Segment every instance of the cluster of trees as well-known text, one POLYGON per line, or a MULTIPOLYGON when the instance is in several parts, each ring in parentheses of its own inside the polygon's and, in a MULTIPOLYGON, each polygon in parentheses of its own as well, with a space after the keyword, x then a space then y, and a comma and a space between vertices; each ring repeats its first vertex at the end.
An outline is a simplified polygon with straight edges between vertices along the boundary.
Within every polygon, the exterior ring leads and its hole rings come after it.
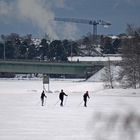
POLYGON ((109 87, 110 88, 114 88, 114 84, 113 83, 114 79, 115 79, 119 80, 122 86, 126 88, 129 87, 135 88, 140 88, 140 28, 132 25, 128 25, 127 28, 127 37, 121 39, 121 46, 119 50, 121 52, 122 60, 121 64, 120 64, 118 76, 116 79, 114 72, 113 74, 113 69, 110 63, 110 61, 109 59, 108 64, 105 69, 105 73, 103 73, 103 78, 102 76, 104 83, 105 81, 105 86, 109 87))
MULTIPOLYGON (((32 35, 27 35, 23 37, 15 33, 13 33, 9 35, 1 35, 0 46, 0 59, 3 59, 4 57, 7 59, 26 59, 32 60, 37 59, 41 60, 54 61, 68 61, 68 59, 66 59, 70 56, 79 55, 84 55, 93 56, 94 53, 97 46, 95 46, 93 44, 91 35, 84 36, 82 39, 76 40, 75 41, 69 40, 55 40, 51 41, 46 37, 42 38, 39 44, 35 44, 35 43, 32 38, 32 35), (84 51, 81 46, 85 46, 84 51)), ((120 46, 120 42, 122 42, 118 39, 114 39, 104 36, 98 36, 99 39, 101 43, 100 42, 100 46, 98 46, 101 50, 101 53, 109 54, 113 54, 118 53, 118 49, 120 46)))
MULTIPOLYGON (((79 40, 78 41, 79 43, 78 44, 87 46, 86 47, 86 49, 87 53, 85 53, 89 56, 94 56, 96 52, 97 55, 99 55, 97 51, 98 50, 100 54, 115 54, 120 53, 119 50, 121 46, 121 39, 118 35, 118 38, 116 35, 116 38, 112 38, 112 36, 108 36, 100 35, 97 36, 96 40, 97 41, 93 40, 93 36, 91 34, 87 34, 87 35, 83 37, 79 40)), ((127 35, 125 34, 124 34, 125 36, 127 35)))
POLYGON ((140 29, 139 27, 135 27, 131 25, 128 25, 127 30, 127 31, 129 38, 123 40, 121 49, 123 61, 122 68, 121 66, 122 70, 120 72, 120 78, 125 80, 125 84, 127 87, 131 87, 135 88, 140 87, 140 29))
POLYGON ((113 54, 120 53, 119 50, 121 46, 121 38, 117 37, 119 38, 113 39, 112 38, 105 36, 106 37, 102 36, 101 37, 100 41, 101 39, 100 43, 101 47, 101 53, 106 54, 113 54))
POLYGON ((13 33, 9 35, 1 35, 0 48, 0 59, 3 59, 4 57, 7 59, 24 59, 35 60, 35 59, 51 61, 67 61, 67 57, 71 56, 73 53, 73 55, 77 55, 78 53, 78 47, 76 43, 77 42, 66 40, 54 40, 50 42, 49 40, 45 38, 41 39, 40 43, 38 44, 34 44, 36 43, 32 40, 32 36, 30 35, 26 35, 25 37, 21 37, 17 34, 13 33), (73 47, 70 46, 73 45, 73 47), (5 51, 5 55, 4 53, 5 51))

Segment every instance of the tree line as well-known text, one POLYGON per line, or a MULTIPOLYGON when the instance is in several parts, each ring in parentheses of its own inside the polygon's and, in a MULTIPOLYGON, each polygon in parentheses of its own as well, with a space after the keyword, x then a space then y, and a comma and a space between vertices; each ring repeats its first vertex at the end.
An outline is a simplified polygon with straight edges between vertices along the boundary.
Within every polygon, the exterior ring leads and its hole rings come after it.
MULTIPOLYGON (((93 56, 93 53, 97 47, 93 45, 93 43, 91 39, 91 35, 87 35, 78 40, 74 40, 76 41, 66 39, 64 40, 54 40, 50 41, 47 37, 42 38, 40 42, 38 44, 33 41, 32 35, 27 35, 23 37, 22 38, 19 34, 13 33, 9 34, 11 35, 1 35, 0 46, 0 59, 6 58, 7 59, 16 59, 35 60, 39 59, 37 60, 55 61, 59 62, 59 61, 63 62, 67 62, 68 61, 68 57, 73 56, 86 56, 93 56), (82 48, 84 45, 84 49, 82 48)), ((100 50, 101 53, 112 54, 118 53, 118 49, 120 45, 120 39, 117 39, 113 40, 109 37, 105 36, 100 36, 98 37, 100 41, 101 42, 99 47, 101 51, 100 50)))
POLYGON ((17 34, 13 33, 9 35, 1 35, 0 48, 0 59, 3 59, 4 57, 4 50, 5 52, 5 58, 8 59, 15 59, 34 60, 38 60, 57 61, 67 61, 67 57, 71 55, 72 52, 76 56, 78 51, 76 43, 72 41, 66 40, 60 41, 62 40, 54 40, 50 42, 50 41, 44 38, 42 39, 41 40, 39 44, 36 44, 32 39, 32 35, 27 35, 23 37, 21 37, 17 34), (71 48, 70 44, 73 44, 73 48, 71 51, 71 48))

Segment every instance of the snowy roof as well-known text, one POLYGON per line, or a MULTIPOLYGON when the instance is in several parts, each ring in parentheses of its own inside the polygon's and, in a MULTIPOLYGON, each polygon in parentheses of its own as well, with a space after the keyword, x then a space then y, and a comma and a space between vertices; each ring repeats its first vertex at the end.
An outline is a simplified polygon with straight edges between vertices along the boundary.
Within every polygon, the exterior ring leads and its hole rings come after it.
POLYGON ((119 37, 114 35, 109 37, 113 39, 118 39, 119 37))

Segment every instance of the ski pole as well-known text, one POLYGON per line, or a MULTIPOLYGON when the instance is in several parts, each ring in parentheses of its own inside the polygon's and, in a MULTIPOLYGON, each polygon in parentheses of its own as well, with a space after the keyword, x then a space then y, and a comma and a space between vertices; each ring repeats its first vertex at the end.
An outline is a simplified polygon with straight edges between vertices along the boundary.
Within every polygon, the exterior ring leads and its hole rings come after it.
POLYGON ((46 107, 46 97, 45 100, 45 104, 44 104, 46 107))
POLYGON ((77 105, 79 106, 84 102, 82 101, 77 105))
POLYGON ((67 95, 64 103, 64 105, 66 105, 67 97, 67 95))
POLYGON ((56 106, 59 102, 60 100, 59 100, 53 105, 56 106))

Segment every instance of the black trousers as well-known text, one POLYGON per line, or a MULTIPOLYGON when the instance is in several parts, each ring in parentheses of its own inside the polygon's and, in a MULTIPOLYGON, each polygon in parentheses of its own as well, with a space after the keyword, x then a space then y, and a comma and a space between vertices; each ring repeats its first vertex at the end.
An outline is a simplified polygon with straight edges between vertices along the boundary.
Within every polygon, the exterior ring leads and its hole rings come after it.
POLYGON ((41 98, 42 107, 44 104, 44 98, 41 98))
POLYGON ((63 106, 63 99, 61 99, 60 107, 61 106, 63 106))
POLYGON ((87 107, 87 99, 84 99, 84 106, 87 107))

